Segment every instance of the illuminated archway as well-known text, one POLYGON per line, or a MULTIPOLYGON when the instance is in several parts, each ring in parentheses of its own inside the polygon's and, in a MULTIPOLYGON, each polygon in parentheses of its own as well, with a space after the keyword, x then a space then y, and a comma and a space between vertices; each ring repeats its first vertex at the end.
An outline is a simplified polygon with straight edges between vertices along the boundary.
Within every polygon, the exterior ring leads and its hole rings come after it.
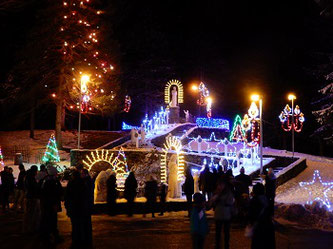
POLYGON ((183 103, 184 101, 184 95, 183 86, 181 82, 177 80, 171 80, 169 81, 168 81, 165 87, 165 103, 168 104, 171 102, 170 93, 171 88, 172 86, 176 86, 177 87, 178 95, 178 103, 183 103))
POLYGON ((164 145, 163 152, 164 152, 161 157, 161 182, 166 183, 167 183, 167 154, 170 152, 175 151, 177 155, 177 162, 178 168, 177 177, 178 181, 180 181, 184 180, 184 157, 182 149, 182 146, 181 141, 176 137, 170 136, 166 138, 166 141, 164 145))
POLYGON ((109 150, 96 150, 91 152, 90 155, 87 155, 85 160, 82 161, 85 166, 87 166, 89 171, 91 171, 93 166, 97 163, 101 162, 105 162, 109 164, 110 168, 116 173, 117 185, 117 189, 119 190, 123 190, 125 181, 127 177, 128 173, 129 169, 128 171, 127 161, 123 148, 120 148, 120 149, 117 156, 114 156, 114 153, 110 153, 109 150))

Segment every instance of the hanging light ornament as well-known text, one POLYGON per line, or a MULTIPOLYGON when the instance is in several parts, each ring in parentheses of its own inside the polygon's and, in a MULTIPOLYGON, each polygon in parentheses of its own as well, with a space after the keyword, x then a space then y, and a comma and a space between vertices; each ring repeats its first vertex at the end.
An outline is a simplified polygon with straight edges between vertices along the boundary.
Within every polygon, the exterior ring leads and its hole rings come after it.
POLYGON ((243 119, 242 122, 242 127, 246 134, 245 133, 246 142, 247 140, 247 145, 251 147, 254 147, 258 145, 260 141, 260 127, 259 110, 255 102, 252 102, 247 114, 245 114, 243 119))
POLYGON ((294 109, 294 113, 292 113, 292 110, 288 104, 287 104, 284 109, 279 116, 280 121, 282 126, 282 129, 287 132, 292 130, 293 129, 297 132, 301 132, 302 128, 303 128, 303 124, 305 120, 304 114, 300 111, 300 108, 297 104, 294 109), (294 114, 294 124, 292 124, 292 117, 294 114))
POLYGON ((131 107, 131 97, 127 95, 125 97, 125 102, 124 111, 128 113, 131 107))

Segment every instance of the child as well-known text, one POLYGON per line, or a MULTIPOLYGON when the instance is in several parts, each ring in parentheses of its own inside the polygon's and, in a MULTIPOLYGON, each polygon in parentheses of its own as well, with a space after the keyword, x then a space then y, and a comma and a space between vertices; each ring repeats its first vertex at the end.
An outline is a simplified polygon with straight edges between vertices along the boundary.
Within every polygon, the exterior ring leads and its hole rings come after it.
POLYGON ((204 244, 205 238, 209 231, 208 224, 204 208, 205 204, 205 199, 203 195, 199 193, 195 193, 193 196, 194 206, 191 215, 190 223, 191 225, 191 233, 193 244, 193 248, 196 249, 202 249, 204 248, 204 244))

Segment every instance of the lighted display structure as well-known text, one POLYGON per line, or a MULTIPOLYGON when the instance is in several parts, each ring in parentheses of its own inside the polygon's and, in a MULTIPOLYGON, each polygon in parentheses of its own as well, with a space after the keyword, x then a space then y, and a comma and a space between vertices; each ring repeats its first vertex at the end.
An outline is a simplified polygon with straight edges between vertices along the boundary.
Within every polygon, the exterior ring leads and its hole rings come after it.
POLYGON ((137 129, 138 131, 139 127, 137 126, 133 126, 128 124, 124 122, 122 122, 122 130, 126 130, 137 129))
POLYGON ((84 165, 88 168, 89 171, 91 171, 96 163, 103 162, 109 164, 110 168, 116 173, 117 185, 118 190, 124 190, 124 184, 128 174, 129 170, 128 171, 127 161, 123 148, 120 148, 120 149, 117 156, 116 157, 113 153, 108 150, 96 150, 91 152, 90 155, 87 155, 85 160, 82 161, 84 165))
POLYGON ((228 131, 230 130, 229 121, 225 119, 211 118, 197 118, 196 121, 197 126, 201 128, 211 128, 220 129, 224 129, 228 131))
POLYGON ((167 157, 168 153, 176 152, 177 156, 178 174, 177 172, 178 181, 180 181, 184 180, 184 156, 183 154, 181 141, 176 137, 172 136, 168 136, 164 145, 163 152, 161 156, 161 182, 166 183, 167 183, 167 157))
POLYGON ((294 109, 294 113, 292 113, 292 108, 290 108, 288 104, 287 104, 284 109, 279 116, 280 121, 283 129, 285 131, 290 131, 293 129, 297 132, 301 132, 303 125, 303 124, 305 120, 304 115, 300 110, 299 106, 297 104, 296 107, 294 109), (294 116, 294 125, 292 121, 292 120, 292 116, 294 116))
POLYGON ((299 182, 299 185, 307 190, 309 194, 309 199, 306 204, 311 204, 314 202, 312 201, 317 201, 321 203, 326 206, 330 211, 332 207, 332 205, 327 195, 329 190, 333 189, 333 182, 323 182, 319 171, 315 169, 313 176, 313 178, 311 182, 299 182))
POLYGON ((175 80, 172 80, 168 81, 165 87, 165 103, 168 104, 171 102, 171 98, 170 93, 173 86, 175 86, 177 87, 178 97, 178 104, 184 102, 184 92, 182 83, 180 81, 173 79, 175 80))
POLYGON ((60 162, 60 159, 58 150, 55 137, 53 133, 50 138, 46 147, 46 150, 42 159, 42 162, 47 163, 55 163, 60 162))

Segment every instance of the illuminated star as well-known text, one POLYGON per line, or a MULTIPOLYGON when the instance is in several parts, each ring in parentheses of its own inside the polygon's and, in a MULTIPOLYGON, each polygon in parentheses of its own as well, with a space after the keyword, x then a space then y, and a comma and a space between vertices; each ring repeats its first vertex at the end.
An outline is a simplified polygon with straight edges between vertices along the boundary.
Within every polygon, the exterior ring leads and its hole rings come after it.
POLYGON ((320 202, 324 205, 329 209, 331 209, 331 205, 332 205, 329 199, 327 194, 333 187, 333 182, 323 182, 321 178, 319 170, 315 170, 313 176, 313 178, 311 182, 299 182, 299 185, 307 190, 308 190, 309 196, 309 201, 306 203, 310 204, 314 201, 316 201, 320 202))

